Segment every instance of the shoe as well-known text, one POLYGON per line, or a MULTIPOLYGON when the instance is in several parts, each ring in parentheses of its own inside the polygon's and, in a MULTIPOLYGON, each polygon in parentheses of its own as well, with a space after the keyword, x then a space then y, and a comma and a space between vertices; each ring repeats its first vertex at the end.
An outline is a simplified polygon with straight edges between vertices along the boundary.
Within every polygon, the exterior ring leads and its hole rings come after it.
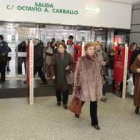
POLYGON ((4 80, 0 80, 0 84, 4 83, 6 81, 4 80))
POLYGON ((80 118, 80 115, 76 114, 75 113, 75 118, 80 118))
POLYGON ((135 112, 135 114, 139 114, 139 107, 136 107, 135 112))
POLYGON ((9 73, 11 71, 8 67, 7 70, 9 73))
POLYGON ((107 98, 102 98, 101 101, 106 102, 107 100, 107 98))
POLYGON ((63 105, 64 109, 68 110, 66 109, 68 109, 68 106, 65 104, 63 105))
POLYGON ((96 130, 100 130, 100 129, 99 125, 92 125, 96 130))
POLYGON ((46 82, 42 82, 44 83, 40 83, 40 85, 44 85, 45 86, 49 84, 46 82))
POLYGON ((23 81, 24 84, 26 84, 26 81, 23 81))
POLYGON ((57 102, 57 105, 60 106, 61 106, 61 102, 57 102))

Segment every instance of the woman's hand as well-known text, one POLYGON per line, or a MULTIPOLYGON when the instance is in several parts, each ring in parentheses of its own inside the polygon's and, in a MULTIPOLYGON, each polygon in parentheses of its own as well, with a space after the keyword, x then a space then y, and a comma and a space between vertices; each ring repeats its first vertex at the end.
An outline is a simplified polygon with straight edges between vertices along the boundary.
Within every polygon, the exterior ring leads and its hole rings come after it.
POLYGON ((138 68, 137 71, 137 73, 140 73, 140 68, 138 68))
POLYGON ((102 79, 103 85, 105 85, 105 83, 106 83, 104 79, 102 79))
POLYGON ((106 62, 104 62, 103 61, 102 66, 105 66, 106 64, 106 62))
POLYGON ((69 70, 70 66, 68 66, 64 69, 66 70, 69 70))
POLYGON ((55 76, 53 76, 52 79, 55 80, 55 76))

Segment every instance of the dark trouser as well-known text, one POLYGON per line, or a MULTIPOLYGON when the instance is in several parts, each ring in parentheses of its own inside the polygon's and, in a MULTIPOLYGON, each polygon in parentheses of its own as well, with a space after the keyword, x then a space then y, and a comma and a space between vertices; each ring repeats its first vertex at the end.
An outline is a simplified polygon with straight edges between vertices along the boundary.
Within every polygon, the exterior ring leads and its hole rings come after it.
MULTIPOLYGON (((62 93, 63 97, 63 104, 66 104, 67 106, 68 100, 68 96, 69 94, 68 89, 67 91, 63 91, 62 93)), ((56 90, 56 94, 57 102, 61 102, 61 100, 62 102, 61 91, 56 90)))
POLYGON ((0 66, 1 78, 2 81, 5 81, 5 74, 6 62, 0 62, 0 66))
POLYGON ((22 74, 22 63, 24 63, 25 71, 26 74, 26 58, 20 58, 19 56, 18 61, 18 74, 22 74))
MULTIPOLYGON (((97 111, 97 101, 92 102, 91 100, 90 105, 90 110, 91 124, 94 125, 98 125, 97 111)), ((85 102, 82 102, 82 106, 83 106, 85 102)))
POLYGON ((45 83, 47 82, 47 81, 45 77, 45 74, 43 72, 42 67, 34 67, 34 77, 38 71, 39 76, 44 84, 45 83))
POLYGON ((102 90, 103 96, 107 95, 106 94, 105 85, 104 83, 102 90))

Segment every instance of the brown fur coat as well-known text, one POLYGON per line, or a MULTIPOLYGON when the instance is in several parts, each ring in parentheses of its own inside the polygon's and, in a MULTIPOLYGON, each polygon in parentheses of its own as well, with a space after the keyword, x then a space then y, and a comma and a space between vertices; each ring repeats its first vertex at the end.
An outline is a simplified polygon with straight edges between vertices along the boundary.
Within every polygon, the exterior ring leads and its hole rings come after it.
POLYGON ((76 96, 77 96, 83 101, 96 101, 101 99, 102 97, 102 86, 103 86, 101 74, 101 67, 100 63, 97 58, 90 58, 92 57, 85 55, 87 56, 80 57, 78 61, 76 70, 75 74, 75 78, 74 89, 76 96))
POLYGON ((130 69, 131 69, 131 70, 135 75, 135 82, 134 97, 134 104, 136 107, 140 107, 140 73, 137 73, 137 69, 140 68, 140 56, 139 54, 135 61, 132 65, 130 69))

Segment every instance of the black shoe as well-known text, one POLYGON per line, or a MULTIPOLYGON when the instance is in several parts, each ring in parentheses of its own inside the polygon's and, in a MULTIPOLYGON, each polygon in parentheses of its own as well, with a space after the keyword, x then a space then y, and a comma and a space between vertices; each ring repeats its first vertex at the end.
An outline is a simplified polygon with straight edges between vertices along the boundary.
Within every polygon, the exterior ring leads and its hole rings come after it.
POLYGON ((99 125, 92 125, 96 130, 100 130, 100 129, 99 125))
POLYGON ((139 114, 139 107, 136 107, 135 112, 135 114, 139 114))
POLYGON ((8 67, 7 70, 9 73, 11 71, 8 67))
POLYGON ((45 86, 49 84, 46 82, 41 83, 39 84, 43 86, 44 85, 45 86))
POLYGON ((60 106, 61 106, 61 102, 57 102, 57 105, 60 106))
POLYGON ((80 118, 80 115, 76 114, 75 113, 75 118, 80 118))
POLYGON ((66 104, 65 104, 63 104, 64 109, 66 109, 67 111, 68 107, 66 104))
POLYGON ((4 80, 0 80, 0 84, 4 83, 6 81, 4 80))

